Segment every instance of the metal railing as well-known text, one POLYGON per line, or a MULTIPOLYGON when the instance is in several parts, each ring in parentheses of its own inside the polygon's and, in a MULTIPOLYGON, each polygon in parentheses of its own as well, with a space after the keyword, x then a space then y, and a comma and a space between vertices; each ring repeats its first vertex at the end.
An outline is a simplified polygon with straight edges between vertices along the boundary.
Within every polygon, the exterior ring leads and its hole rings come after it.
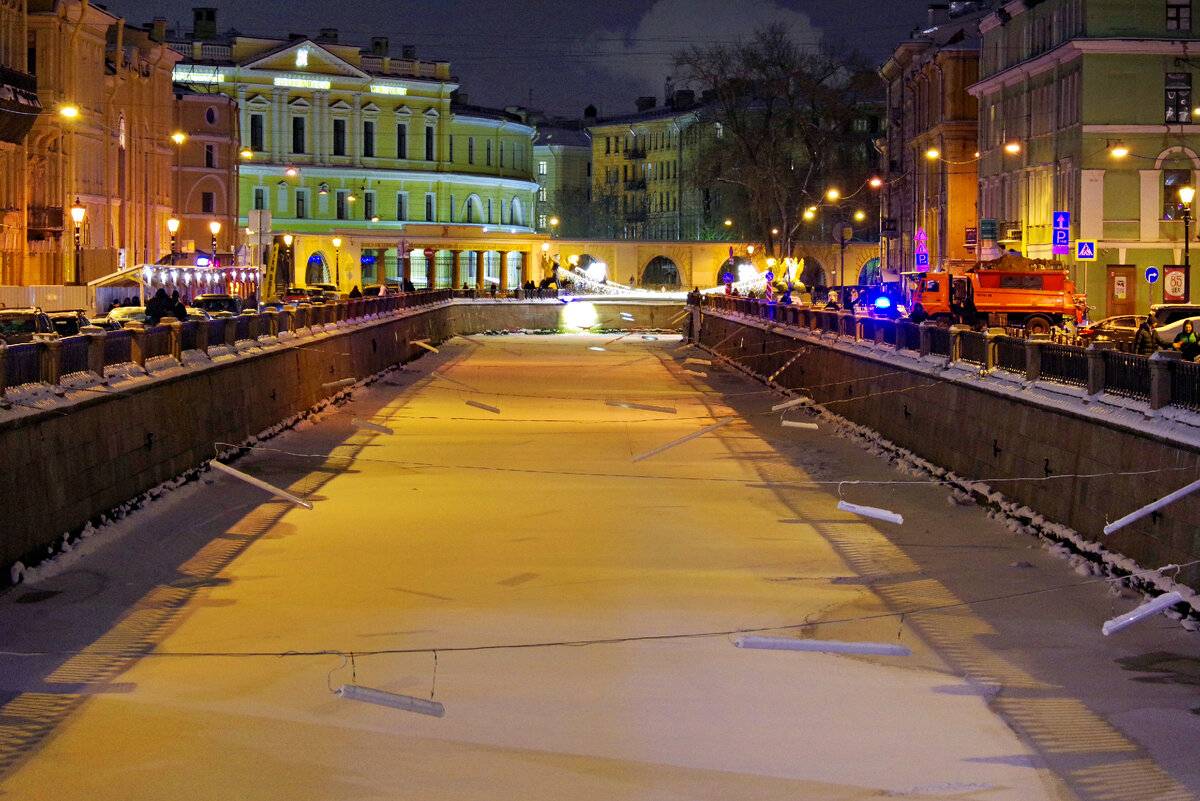
POLYGON ((1174 351, 1161 351, 1152 358, 1095 346, 1088 348, 1042 340, 993 335, 962 329, 949 330, 928 322, 919 325, 905 320, 891 321, 809 307, 778 306, 759 299, 718 295, 690 295, 687 303, 711 310, 773 320, 800 331, 839 336, 874 343, 878 353, 911 351, 942 356, 953 362, 967 363, 986 371, 997 368, 1023 375, 1028 381, 1045 381, 1083 388, 1090 394, 1104 393, 1147 402, 1155 409, 1170 405, 1200 412, 1200 363, 1182 362, 1174 351))
POLYGON ((40 341, 6 346, 0 343, 0 398, 10 388, 32 383, 57 384, 62 376, 93 371, 103 377, 107 368, 132 363, 144 367, 147 359, 163 357, 181 359, 184 351, 208 352, 211 348, 296 331, 318 325, 331 325, 450 301, 454 293, 447 288, 383 297, 348 300, 315 306, 304 305, 203 321, 173 321, 148 328, 135 325, 115 331, 87 334, 59 339, 50 337, 40 341))

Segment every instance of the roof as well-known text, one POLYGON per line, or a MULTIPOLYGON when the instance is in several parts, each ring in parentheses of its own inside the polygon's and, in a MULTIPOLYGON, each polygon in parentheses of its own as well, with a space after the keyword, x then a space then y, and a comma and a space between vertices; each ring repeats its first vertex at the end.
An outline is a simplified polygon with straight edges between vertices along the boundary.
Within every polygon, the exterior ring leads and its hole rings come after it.
POLYGON ((559 146, 564 147, 581 147, 591 149, 591 138, 583 130, 538 126, 534 146, 539 147, 559 146))

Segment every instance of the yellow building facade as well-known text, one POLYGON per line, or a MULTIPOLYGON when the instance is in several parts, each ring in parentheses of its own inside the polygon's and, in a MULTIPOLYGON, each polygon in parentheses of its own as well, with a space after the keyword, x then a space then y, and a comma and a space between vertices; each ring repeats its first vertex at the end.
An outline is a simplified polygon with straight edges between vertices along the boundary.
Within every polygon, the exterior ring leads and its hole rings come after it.
POLYGON ((185 57, 175 70, 175 80, 200 92, 218 93, 234 99, 240 111, 239 141, 247 156, 241 159, 238 182, 239 228, 256 259, 266 263, 277 289, 286 284, 336 283, 343 292, 364 284, 401 281, 407 274, 416 286, 448 286, 456 271, 446 263, 453 252, 489 253, 478 272, 474 256, 464 266, 465 283, 509 285, 531 273, 528 242, 515 250, 517 266, 509 271, 509 250, 485 250, 488 236, 534 235, 537 184, 533 181, 532 128, 508 114, 456 104, 453 95, 458 86, 446 61, 420 61, 411 51, 398 58, 391 54, 386 39, 375 38, 368 49, 339 43, 336 31, 326 30, 318 37, 283 40, 240 36, 216 37, 214 21, 197 19, 191 39, 171 43, 185 57), (444 240, 451 229, 471 233, 472 243, 453 249, 444 240), (424 250, 436 243, 435 254, 426 264, 424 250), (293 238, 285 253, 282 249, 285 234, 293 238))

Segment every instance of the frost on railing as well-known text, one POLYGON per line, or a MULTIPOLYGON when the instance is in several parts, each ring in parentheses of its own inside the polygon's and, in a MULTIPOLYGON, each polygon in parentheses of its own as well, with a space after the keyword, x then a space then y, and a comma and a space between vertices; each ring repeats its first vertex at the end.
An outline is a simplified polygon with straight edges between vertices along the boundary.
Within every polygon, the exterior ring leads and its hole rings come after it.
POLYGON ((59 356, 60 362, 60 375, 67 375, 87 371, 89 367, 90 337, 84 335, 64 337, 60 342, 59 356))
POLYGON ((1112 350, 1103 350, 1104 376, 1104 390, 1112 394, 1137 399, 1149 400, 1150 374, 1149 360, 1145 357, 1112 350))
POLYGON ((8 346, 5 352, 6 363, 5 384, 13 387, 40 381, 40 347, 38 343, 32 342, 8 346))
POLYGON ((1200 411, 1200 363, 1192 362, 1177 362, 1172 364, 1172 380, 1171 405, 1179 406, 1194 411, 1200 411))
POLYGON ((988 340, 986 334, 973 331, 961 331, 959 335, 959 359, 978 365, 987 365, 987 356, 988 340))
POLYGON ((104 339, 104 353, 103 364, 107 366, 127 363, 133 361, 132 346, 132 332, 129 328, 116 331, 109 332, 104 339))
POLYGON ((1040 376, 1045 379, 1055 380, 1075 386, 1086 387, 1088 382, 1088 366, 1084 349, 1073 346, 1044 343, 1040 347, 1041 364, 1040 376))
POLYGON ((1009 371, 1023 374, 1027 371, 1026 354, 1026 348, 1023 340, 1015 337, 1001 336, 995 339, 996 351, 996 367, 1009 371))

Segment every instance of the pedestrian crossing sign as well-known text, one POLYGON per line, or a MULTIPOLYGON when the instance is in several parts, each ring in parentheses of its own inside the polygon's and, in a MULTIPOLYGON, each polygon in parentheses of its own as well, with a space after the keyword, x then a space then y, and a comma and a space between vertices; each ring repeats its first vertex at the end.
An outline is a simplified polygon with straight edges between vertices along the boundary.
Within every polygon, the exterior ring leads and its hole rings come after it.
POLYGON ((1097 260, 1097 252, 1096 241, 1092 240, 1076 240, 1076 259, 1082 261, 1092 261, 1097 260))

